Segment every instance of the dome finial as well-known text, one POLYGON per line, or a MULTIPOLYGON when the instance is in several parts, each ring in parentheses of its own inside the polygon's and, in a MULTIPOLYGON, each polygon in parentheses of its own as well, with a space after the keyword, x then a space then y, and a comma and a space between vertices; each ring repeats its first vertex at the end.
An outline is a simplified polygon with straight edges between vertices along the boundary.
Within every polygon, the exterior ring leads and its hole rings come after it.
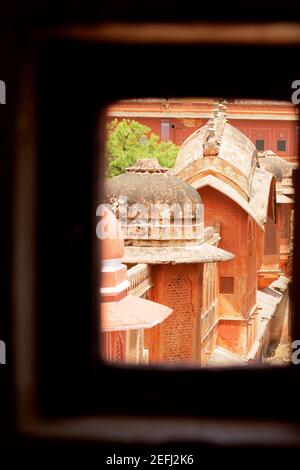
POLYGON ((227 107, 225 103, 225 101, 221 102, 223 103, 219 103, 219 110, 220 114, 222 114, 226 120, 227 114, 227 107))
POLYGON ((206 156, 213 156, 218 154, 219 150, 219 146, 217 142, 215 132, 216 130, 215 121, 214 119, 210 119, 208 123, 208 135, 206 140, 203 145, 203 155, 206 156))
POLYGON ((215 121, 218 117, 219 111, 218 107, 214 107, 212 111, 213 118, 215 121))
POLYGON ((126 172, 135 173, 165 173, 170 170, 169 169, 169 168, 162 167, 159 163, 157 158, 141 158, 143 159, 138 159, 135 164, 135 165, 126 168, 126 172))

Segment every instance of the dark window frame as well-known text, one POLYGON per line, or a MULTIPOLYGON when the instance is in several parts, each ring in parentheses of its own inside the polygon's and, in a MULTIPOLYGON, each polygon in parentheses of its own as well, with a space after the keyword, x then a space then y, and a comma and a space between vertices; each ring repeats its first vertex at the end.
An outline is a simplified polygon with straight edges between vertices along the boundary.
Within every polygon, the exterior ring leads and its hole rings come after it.
POLYGON ((255 144, 258 151, 264 151, 265 149, 265 140, 263 139, 256 139, 256 140, 255 144))
MULTIPOLYGON (((94 260, 99 255, 95 241, 95 211, 97 203, 97 185, 104 168, 97 165, 97 154, 104 141, 94 142, 95 132, 99 129, 98 114, 107 102, 132 95, 134 89, 117 87, 113 72, 109 73, 102 84, 105 95, 94 96, 96 81, 88 82, 83 73, 72 74, 78 55, 78 48, 74 53, 74 43, 57 40, 40 44, 33 61, 22 75, 24 88, 21 101, 24 117, 37 104, 35 116, 29 128, 19 134, 17 169, 18 194, 16 198, 15 217, 20 217, 20 208, 27 209, 20 219, 27 223, 15 234, 16 248, 25 258, 15 258, 16 282, 16 310, 15 331, 17 338, 16 355, 18 379, 16 393, 20 400, 20 408, 28 407, 40 417, 91 414, 122 416, 126 413, 135 416, 195 416, 202 419, 216 417, 220 420, 235 417, 284 420, 298 418, 298 413, 288 399, 287 387, 295 391, 299 385, 299 371, 298 367, 272 368, 264 366, 221 370, 150 367, 109 366, 98 361, 97 313, 99 276, 94 260), (52 75, 52 89, 45 97, 46 74, 54 63, 60 71, 59 79, 52 75), (23 371, 19 368, 25 353, 39 361, 31 361, 29 371, 23 371), (276 394, 268 399, 268 406, 260 398, 268 393, 272 384, 277 387, 276 394), (244 395, 236 393, 242 385, 250 400, 245 404, 244 395), (278 396, 285 397, 285 408, 278 407, 278 396), (28 404, 24 395, 24 383, 28 384, 27 395, 32 401, 28 404), (21 144, 28 135, 32 138, 25 149, 21 144), (84 97, 75 94, 83 83, 84 97), (67 55, 69 69, 64 68, 64 60, 67 55), (32 95, 32 102, 28 104, 28 93, 32 95), (21 196, 29 192, 24 201, 21 196), (56 112, 60 102, 60 114, 56 112), (62 263, 54 265, 58 258, 62 263), (27 289, 24 298, 24 284, 27 289), (134 393, 138 388, 141 394, 134 393)), ((234 68, 226 67, 229 72, 222 81, 212 76, 202 82, 203 95, 214 96, 217 86, 221 96, 248 96, 253 82, 235 80, 234 68)), ((160 95, 180 96, 186 93, 193 96, 199 87, 199 76, 194 73, 195 80, 189 79, 189 86, 184 93, 184 75, 180 75, 166 91, 160 80, 151 83, 150 77, 143 83, 136 83, 136 92, 138 96, 160 95)), ((134 52, 133 44, 103 44, 99 47, 78 42, 80 63, 84 71, 95 51, 106 61, 111 53, 116 52, 121 61, 125 52, 134 52)), ((279 71, 278 79, 270 84, 267 74, 261 74, 261 79, 251 90, 254 96, 269 98, 286 99, 286 80, 290 73, 279 71)), ((184 46, 166 46, 162 52, 157 46, 144 46, 159 61, 164 60, 166 51, 175 57, 188 53, 192 60, 199 46, 204 57, 211 57, 211 46, 189 44, 184 46), (176 47, 182 48, 179 55, 176 47)), ((215 45, 215 53, 226 52, 227 58, 234 57, 233 50, 240 47, 244 55, 243 66, 255 57, 262 64, 267 50, 263 48, 215 45)), ((294 334, 300 333, 300 321, 294 320, 294 334)), ((278 52, 275 46, 268 51, 276 58, 278 52)), ((22 419, 26 429, 27 418, 24 414, 22 419)), ((295 266, 299 256, 297 248, 295 254, 295 266)), ((294 283, 300 275, 294 272, 294 283)), ((294 69, 292 76, 298 76, 294 69)))
POLYGON ((287 150, 287 140, 285 139, 278 139, 277 142, 277 151, 284 152, 288 151, 287 150), (284 148, 280 148, 281 146, 282 144, 284 148))

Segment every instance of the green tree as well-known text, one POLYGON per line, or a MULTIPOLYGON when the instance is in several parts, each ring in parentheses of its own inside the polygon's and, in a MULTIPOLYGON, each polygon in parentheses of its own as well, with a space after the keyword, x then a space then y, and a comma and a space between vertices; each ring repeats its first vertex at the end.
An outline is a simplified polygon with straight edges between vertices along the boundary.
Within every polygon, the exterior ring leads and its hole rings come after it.
POLYGON ((162 166, 170 168, 174 166, 179 147, 171 141, 160 141, 159 136, 151 132, 150 128, 134 120, 124 119, 120 121, 115 119, 107 125, 108 134, 106 147, 107 157, 107 176, 112 177, 124 172, 127 167, 131 166, 140 158, 151 158, 156 157, 162 166))

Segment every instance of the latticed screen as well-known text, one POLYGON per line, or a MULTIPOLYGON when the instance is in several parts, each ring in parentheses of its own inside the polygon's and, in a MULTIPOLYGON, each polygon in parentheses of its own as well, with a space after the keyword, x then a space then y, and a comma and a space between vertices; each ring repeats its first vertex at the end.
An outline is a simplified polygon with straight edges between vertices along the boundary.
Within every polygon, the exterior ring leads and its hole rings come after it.
POLYGON ((123 359, 123 349, 122 340, 118 333, 116 337, 115 348, 115 355, 116 361, 122 361, 123 359))
POLYGON ((191 357, 192 331, 191 325, 192 303, 192 291, 190 279, 182 276, 173 279, 172 281, 168 283, 167 288, 165 304, 173 309, 173 313, 165 321, 163 338, 164 350, 164 360, 173 361, 186 362, 190 361, 191 357))
POLYGON ((130 362, 137 362, 137 354, 138 350, 137 346, 138 342, 138 330, 132 330, 129 332, 128 345, 129 346, 128 351, 127 360, 130 362))
POLYGON ((268 218, 268 219, 265 230, 265 255, 272 255, 276 253, 276 225, 273 220, 269 217, 268 218))
POLYGON ((234 292, 234 277, 220 277, 220 293, 226 293, 230 294, 234 292))
POLYGON ((281 207, 281 238, 283 239, 287 239, 289 236, 288 217, 287 216, 287 206, 286 204, 282 204, 281 207))

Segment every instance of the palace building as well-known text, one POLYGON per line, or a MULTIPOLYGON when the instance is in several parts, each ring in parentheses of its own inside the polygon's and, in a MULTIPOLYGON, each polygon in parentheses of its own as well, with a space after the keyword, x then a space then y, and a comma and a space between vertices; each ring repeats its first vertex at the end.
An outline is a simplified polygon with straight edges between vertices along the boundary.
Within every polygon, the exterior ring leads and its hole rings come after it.
MULTIPOLYGON (((117 218, 124 238, 124 248, 110 259, 120 259, 116 272, 122 273, 122 295, 126 300, 117 301, 118 314, 104 314, 101 324, 105 337, 104 358, 127 363, 182 363, 203 366, 236 365, 264 361, 268 354, 270 346, 289 341, 290 322, 289 285, 291 277, 293 229, 293 196, 292 173, 294 157, 271 149, 259 151, 252 140, 235 125, 238 121, 237 103, 233 110, 236 114, 233 124, 228 119, 225 103, 210 104, 210 117, 192 133, 191 121, 185 125, 191 131, 180 147, 174 169, 162 168, 155 158, 141 159, 124 173, 108 180, 105 189, 104 199, 117 218), (147 302, 135 311, 130 304, 135 298, 147 302), (140 319, 132 321, 135 314, 140 319)), ((272 103, 266 106, 265 113, 272 111, 273 121, 280 115, 283 121, 291 121, 289 151, 296 132, 291 107, 272 103)), ((117 104, 120 113, 128 117, 124 110, 133 106, 144 114, 146 106, 157 106, 158 101, 133 100, 117 104)), ((179 103, 175 101, 162 110, 171 113, 179 103)), ((183 101, 181 106, 195 110, 194 104, 183 101)), ((105 303, 111 313, 112 297, 105 303)), ((200 105, 207 113, 208 103, 203 101, 200 105)), ((118 109, 115 104, 110 109, 110 115, 118 109)), ((106 272, 109 262, 101 267, 106 272)), ((253 103, 246 112, 253 112, 253 103)), ((106 286, 102 286, 102 293, 106 294, 106 286)))
MULTIPOLYGON (((225 101, 228 108, 228 117, 235 128, 239 129, 255 146, 259 152, 270 150, 292 163, 297 163, 298 149, 296 144, 299 134, 299 120, 298 109, 289 102, 242 99, 230 99, 225 101)), ((191 134, 205 124, 210 117, 211 112, 215 99, 188 98, 184 99, 176 98, 163 99, 159 98, 141 99, 124 100, 114 103, 108 107, 107 114, 109 121, 116 118, 120 120, 124 118, 133 119, 147 126, 163 140, 170 140, 180 146, 191 134)))
POLYGON ((268 285, 270 279, 276 278, 279 272, 283 271, 287 276, 291 276, 292 260, 292 245, 294 202, 293 198, 294 192, 292 181, 292 165, 288 164, 285 160, 271 151, 266 151, 258 154, 260 167, 261 167, 273 174, 276 180, 277 226, 270 222, 266 228, 263 266, 260 271, 260 281, 266 280, 268 285))
MULTIPOLYGON (((226 106, 218 104, 213 110, 211 119, 202 127, 189 136, 180 148, 173 173, 191 184, 199 193, 204 204, 205 224, 220 227, 220 247, 234 253, 235 259, 218 267, 219 283, 219 319, 217 343, 226 357, 229 352, 249 362, 260 360, 266 345, 270 322, 261 321, 266 315, 260 301, 262 294, 259 289, 269 289, 262 293, 269 296, 272 304, 272 289, 279 290, 276 286, 276 282, 283 283, 285 293, 288 280, 281 271, 280 254, 280 227, 277 218, 276 185, 276 171, 265 170, 268 156, 258 160, 256 147, 243 133, 229 123, 226 114, 226 106)), ((284 316, 283 307, 278 304, 282 297, 276 294, 278 302, 268 310, 268 316, 284 316)), ((217 351, 219 360, 222 355, 217 351)))
POLYGON ((149 362, 175 362, 205 365, 214 351, 216 345, 219 308, 217 296, 218 284, 216 265, 233 258, 233 254, 218 247, 220 236, 218 230, 211 227, 204 228, 201 216, 202 206, 201 199, 198 193, 192 186, 169 173, 167 169, 161 167, 156 159, 141 159, 125 173, 108 180, 105 190, 105 200, 115 212, 121 224, 125 240, 125 247, 123 261, 127 266, 135 266, 128 271, 142 265, 146 265, 149 273, 148 289, 146 293, 147 298, 170 307, 174 311, 164 322, 145 332, 145 345, 149 350, 149 362), (140 221, 140 210, 152 213, 151 219, 140 221), (189 216, 185 219, 178 216, 189 208, 189 216), (197 209, 201 211, 197 219, 197 209), (153 208, 157 212, 153 216, 153 208))

